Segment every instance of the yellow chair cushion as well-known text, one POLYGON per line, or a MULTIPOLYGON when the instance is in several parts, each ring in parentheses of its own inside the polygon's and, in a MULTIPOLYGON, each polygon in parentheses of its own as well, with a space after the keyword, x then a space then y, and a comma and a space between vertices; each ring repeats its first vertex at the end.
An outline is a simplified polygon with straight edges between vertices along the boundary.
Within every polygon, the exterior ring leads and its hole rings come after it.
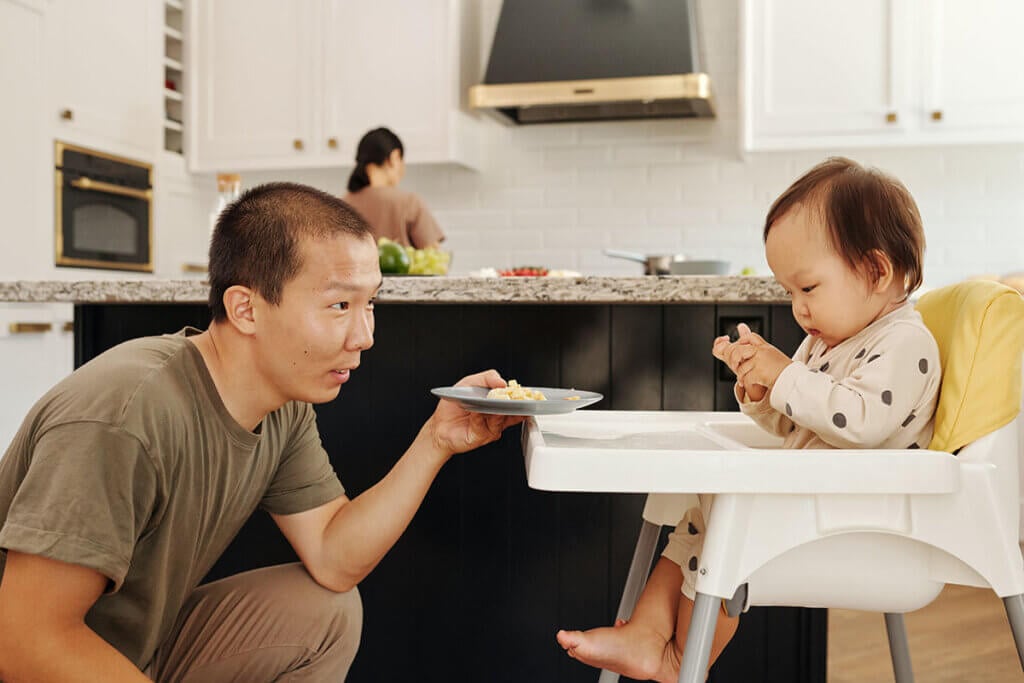
POLYGON ((954 453, 967 444, 1011 422, 1020 411, 1022 356, 1024 352, 1024 297, 1014 289, 993 281, 971 280, 931 291, 922 296, 916 307, 938 344, 943 375, 935 421, 935 432, 929 448, 954 453))

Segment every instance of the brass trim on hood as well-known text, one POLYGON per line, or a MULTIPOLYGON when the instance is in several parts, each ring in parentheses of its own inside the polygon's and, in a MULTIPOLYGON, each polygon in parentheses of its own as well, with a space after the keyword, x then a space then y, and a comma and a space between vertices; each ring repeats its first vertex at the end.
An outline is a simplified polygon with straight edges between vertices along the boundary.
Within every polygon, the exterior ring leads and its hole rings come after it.
MULTIPOLYGON (((670 75, 565 81, 475 85, 470 88, 469 101, 472 108, 487 110, 527 110, 531 108, 565 108, 634 103, 638 106, 655 107, 660 103, 687 103, 685 110, 693 116, 714 117, 714 103, 712 98, 710 77, 702 72, 670 75)), ((520 123, 531 119, 519 116, 520 123)), ((603 118, 588 114, 585 118, 603 118)), ((547 118, 541 115, 534 120, 547 118)), ((558 118, 574 118, 569 115, 558 118)))
POLYGON ((470 87, 470 105, 475 108, 506 107, 517 107, 551 104, 582 104, 639 100, 649 101, 686 98, 711 99, 711 78, 705 73, 690 73, 673 75, 547 82, 478 85, 470 87))

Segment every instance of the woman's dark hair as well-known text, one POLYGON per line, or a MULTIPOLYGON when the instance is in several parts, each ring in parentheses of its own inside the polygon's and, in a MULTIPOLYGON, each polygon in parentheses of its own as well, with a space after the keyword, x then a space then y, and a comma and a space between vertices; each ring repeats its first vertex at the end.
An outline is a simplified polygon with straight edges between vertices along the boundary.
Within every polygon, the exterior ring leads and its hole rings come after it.
POLYGON ((369 179, 367 171, 367 164, 371 163, 381 165, 385 163, 393 151, 397 149, 404 156, 404 149, 401 141, 395 133, 383 126, 370 131, 363 136, 358 145, 356 157, 356 165, 349 178, 347 189, 351 192, 356 192, 369 185, 369 179))
POLYGON ((301 184, 280 182, 260 185, 247 191, 223 210, 216 223, 209 248, 209 304, 214 322, 224 320, 227 315, 223 300, 227 288, 237 285, 251 288, 270 304, 280 304, 283 286, 299 272, 302 266, 299 248, 300 238, 323 239, 345 233, 357 239, 373 239, 371 230, 363 218, 345 202, 335 196, 301 184))
POLYGON ((766 217, 763 234, 765 241, 773 224, 796 206, 815 207, 821 212, 828 227, 830 245, 855 270, 864 269, 873 282, 878 282, 880 274, 875 252, 881 252, 891 261, 895 277, 904 279, 907 295, 921 286, 925 240, 921 218, 915 201, 905 186, 895 178, 876 169, 865 167, 847 158, 833 157, 815 166, 796 181, 775 200, 766 217))

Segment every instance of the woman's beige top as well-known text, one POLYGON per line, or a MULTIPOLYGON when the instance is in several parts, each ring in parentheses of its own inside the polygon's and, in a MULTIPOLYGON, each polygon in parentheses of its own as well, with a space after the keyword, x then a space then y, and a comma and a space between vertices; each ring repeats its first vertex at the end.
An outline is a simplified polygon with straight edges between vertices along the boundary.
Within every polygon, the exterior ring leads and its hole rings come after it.
POLYGON ((445 239, 445 235, 422 201, 417 195, 389 186, 366 187, 354 193, 348 193, 342 199, 347 202, 367 220, 377 238, 385 237, 402 245, 420 248, 436 245, 445 239))

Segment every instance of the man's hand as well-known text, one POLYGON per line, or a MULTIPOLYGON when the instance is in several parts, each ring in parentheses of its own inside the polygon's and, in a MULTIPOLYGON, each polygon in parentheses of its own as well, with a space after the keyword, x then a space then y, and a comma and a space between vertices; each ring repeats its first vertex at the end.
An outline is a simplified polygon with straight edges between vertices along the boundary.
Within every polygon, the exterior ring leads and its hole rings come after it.
MULTIPOLYGON (((470 451, 497 440, 506 428, 522 422, 525 418, 520 416, 491 415, 466 411, 453 401, 442 399, 429 421, 434 447, 448 455, 470 451)), ((454 386, 481 386, 489 389, 506 387, 507 383, 496 370, 489 370, 463 378, 454 386)))

